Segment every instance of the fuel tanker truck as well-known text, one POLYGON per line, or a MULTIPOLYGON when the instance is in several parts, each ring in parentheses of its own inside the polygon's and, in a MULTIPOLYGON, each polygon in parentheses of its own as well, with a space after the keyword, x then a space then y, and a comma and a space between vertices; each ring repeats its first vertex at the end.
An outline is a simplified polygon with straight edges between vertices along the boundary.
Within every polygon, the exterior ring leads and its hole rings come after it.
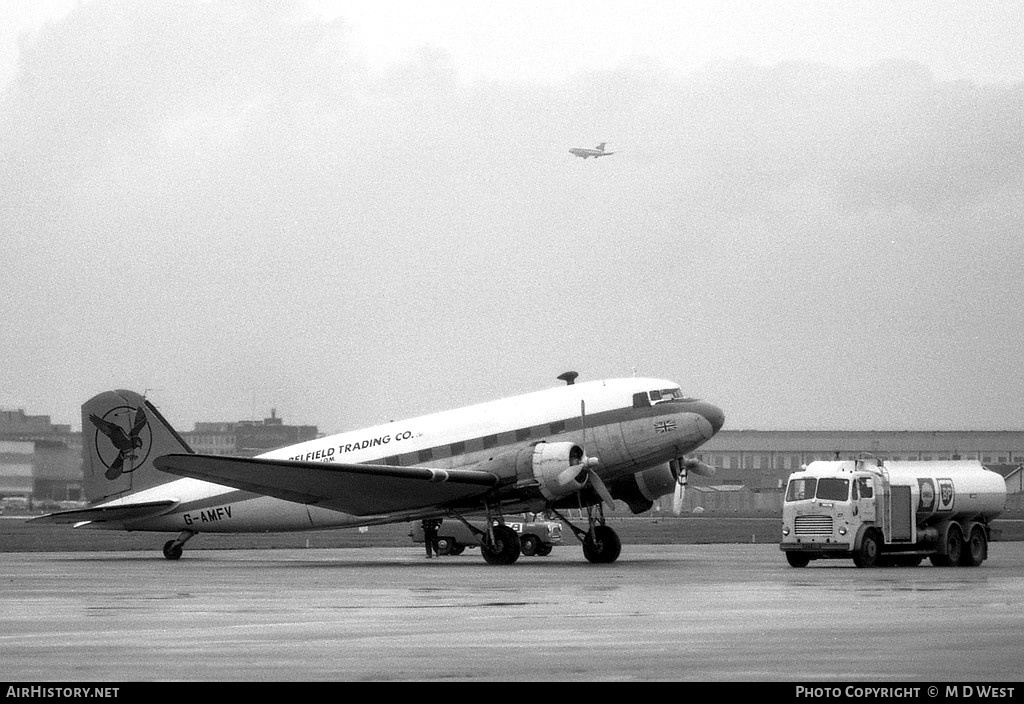
POLYGON ((973 460, 911 461, 881 461, 873 458, 841 461, 814 461, 789 476, 784 500, 781 548, 792 567, 806 567, 811 560, 830 558, 851 558, 858 567, 892 566, 918 566, 925 556, 936 566, 979 566, 987 557, 991 535, 990 522, 1002 512, 1007 498, 1004 478, 973 460))

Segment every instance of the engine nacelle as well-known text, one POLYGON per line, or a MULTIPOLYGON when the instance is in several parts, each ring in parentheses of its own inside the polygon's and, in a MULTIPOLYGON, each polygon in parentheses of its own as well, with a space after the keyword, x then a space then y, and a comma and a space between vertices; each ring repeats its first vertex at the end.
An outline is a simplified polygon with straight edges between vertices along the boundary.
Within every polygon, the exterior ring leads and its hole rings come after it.
POLYGON ((653 468, 627 476, 621 477, 608 485, 613 498, 625 502, 634 514, 642 513, 652 508, 655 499, 673 492, 677 481, 668 462, 653 468))
POLYGON ((588 466, 593 460, 585 457, 583 449, 579 445, 569 442, 542 442, 534 446, 531 461, 533 478, 537 481, 540 492, 548 500, 555 500, 576 493, 587 485, 589 477, 588 466))

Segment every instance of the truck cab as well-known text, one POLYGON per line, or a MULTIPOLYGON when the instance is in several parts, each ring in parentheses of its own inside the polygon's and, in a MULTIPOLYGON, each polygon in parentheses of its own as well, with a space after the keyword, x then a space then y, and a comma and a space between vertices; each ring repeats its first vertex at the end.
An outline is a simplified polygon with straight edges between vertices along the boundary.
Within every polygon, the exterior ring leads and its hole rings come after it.
POLYGON ((788 481, 783 506, 782 540, 780 546, 792 566, 804 566, 812 559, 840 556, 849 556, 855 545, 858 531, 863 521, 874 518, 873 498, 875 491, 874 477, 865 472, 856 472, 854 462, 816 462, 791 475, 788 481))

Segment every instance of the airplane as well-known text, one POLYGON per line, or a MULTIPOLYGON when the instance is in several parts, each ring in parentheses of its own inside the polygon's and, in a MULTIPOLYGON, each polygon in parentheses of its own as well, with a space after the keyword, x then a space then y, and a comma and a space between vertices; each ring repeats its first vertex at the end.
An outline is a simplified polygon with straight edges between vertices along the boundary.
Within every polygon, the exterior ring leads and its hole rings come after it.
POLYGON ((569 153, 583 158, 607 156, 608 155, 614 154, 614 152, 606 152, 605 150, 606 142, 602 142, 593 149, 583 148, 578 147, 570 149, 569 153))
POLYGON ((179 560, 186 542, 201 533, 274 532, 345 528, 442 518, 461 521, 478 535, 482 554, 488 564, 513 564, 522 555, 518 534, 503 524, 503 514, 548 511, 563 521, 582 545, 584 556, 592 563, 613 563, 621 553, 621 539, 605 521, 604 506, 612 510, 619 499, 635 514, 649 510, 657 498, 675 492, 674 510, 678 513, 689 472, 711 476, 715 468, 687 455, 715 435, 724 423, 724 413, 712 403, 684 395, 677 383, 659 378, 618 378, 575 383, 577 372, 560 374, 561 386, 301 442, 253 457, 195 454, 149 399, 130 390, 105 391, 81 406, 83 434, 83 487, 89 506, 35 517, 32 522, 72 524, 77 528, 178 533, 162 546, 165 559, 179 560), (587 515, 586 529, 575 525, 562 512, 574 507, 587 515), (486 517, 485 529, 469 523, 469 516, 486 517))

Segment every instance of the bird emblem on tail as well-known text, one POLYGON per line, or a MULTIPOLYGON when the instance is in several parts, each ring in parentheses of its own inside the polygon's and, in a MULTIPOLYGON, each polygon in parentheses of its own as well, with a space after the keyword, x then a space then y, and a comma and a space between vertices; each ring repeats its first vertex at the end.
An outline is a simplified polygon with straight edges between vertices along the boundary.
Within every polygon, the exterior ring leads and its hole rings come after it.
POLYGON ((147 424, 147 417, 141 405, 136 410, 135 420, 129 434, 117 424, 93 414, 89 414, 89 419, 99 431, 106 435, 118 452, 117 457, 109 465, 105 473, 106 479, 113 480, 124 473, 131 472, 134 468, 133 463, 137 457, 136 452, 144 445, 140 434, 147 424), (123 469, 126 459, 129 463, 129 469, 123 469))

